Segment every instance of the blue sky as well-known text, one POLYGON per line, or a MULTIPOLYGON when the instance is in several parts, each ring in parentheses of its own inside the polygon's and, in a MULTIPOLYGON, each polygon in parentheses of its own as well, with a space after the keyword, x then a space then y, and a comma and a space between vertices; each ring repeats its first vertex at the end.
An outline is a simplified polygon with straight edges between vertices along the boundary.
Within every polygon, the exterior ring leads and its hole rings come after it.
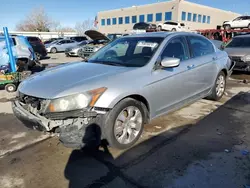
MULTIPOLYGON (((43 6, 48 15, 55 20, 60 22, 63 26, 69 26, 74 27, 76 22, 80 22, 89 18, 93 19, 98 11, 114 9, 118 8, 127 7, 134 5, 140 5, 157 2, 157 0, 99 0, 1 0, 0 11, 0 25, 1 31, 3 26, 9 27, 9 30, 14 30, 16 25, 20 20, 24 19, 27 14, 34 8, 38 7, 43 6)), ((189 0, 189 1, 218 8, 235 12, 243 14, 247 13, 250 14, 250 9, 249 11, 250 4, 250 0, 189 0)))

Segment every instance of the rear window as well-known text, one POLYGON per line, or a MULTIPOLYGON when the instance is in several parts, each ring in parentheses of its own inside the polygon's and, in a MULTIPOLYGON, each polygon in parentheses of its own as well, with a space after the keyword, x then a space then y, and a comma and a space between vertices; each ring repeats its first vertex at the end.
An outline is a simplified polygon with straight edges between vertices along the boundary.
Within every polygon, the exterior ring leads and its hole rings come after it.
POLYGON ((148 26, 148 24, 146 23, 138 23, 134 25, 133 29, 146 29, 148 26))
MULTIPOLYGON (((16 40, 13 38, 11 38, 14 46, 15 44, 16 46, 16 40)), ((0 41, 0 42, 4 42, 5 44, 5 38, 2 38, 1 36, 0 41)))
POLYGON ((165 22, 165 24, 170 25, 178 25, 178 23, 174 22, 165 22))
POLYGON ((179 24, 182 26, 185 26, 185 24, 183 23, 179 24))
POLYGON ((80 37, 70 37, 71 40, 76 40, 74 41, 80 42, 86 40, 87 40, 87 38, 82 36, 78 36, 80 37))
POLYGON ((31 42, 40 42, 40 39, 37 37, 27 37, 28 41, 31 42))
POLYGON ((13 45, 16 45, 16 41, 14 37, 13 39, 12 37, 13 45))
POLYGON ((237 38, 233 38, 231 42, 229 42, 229 44, 225 47, 228 48, 246 48, 250 47, 250 37, 235 37, 237 38))

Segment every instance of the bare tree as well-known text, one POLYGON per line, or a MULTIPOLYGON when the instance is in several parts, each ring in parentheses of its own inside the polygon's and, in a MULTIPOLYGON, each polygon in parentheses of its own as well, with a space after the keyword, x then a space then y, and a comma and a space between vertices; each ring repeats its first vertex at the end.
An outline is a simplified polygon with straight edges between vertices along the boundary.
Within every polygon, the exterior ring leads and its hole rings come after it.
POLYGON ((52 25, 51 24, 51 28, 50 31, 61 32, 75 32, 77 31, 73 28, 68 26, 63 26, 59 23, 61 22, 55 21, 54 21, 52 25))
POLYGON ((38 31, 42 32, 45 31, 45 32, 50 30, 51 26, 52 26, 53 22, 48 16, 44 10, 44 9, 45 8, 41 7, 33 10, 32 11, 24 20, 17 24, 16 29, 20 31, 38 31))
POLYGON ((85 31, 90 29, 94 29, 94 20, 89 19, 87 20, 82 21, 84 22, 80 22, 76 23, 75 28, 76 32, 80 35, 84 35, 85 31))

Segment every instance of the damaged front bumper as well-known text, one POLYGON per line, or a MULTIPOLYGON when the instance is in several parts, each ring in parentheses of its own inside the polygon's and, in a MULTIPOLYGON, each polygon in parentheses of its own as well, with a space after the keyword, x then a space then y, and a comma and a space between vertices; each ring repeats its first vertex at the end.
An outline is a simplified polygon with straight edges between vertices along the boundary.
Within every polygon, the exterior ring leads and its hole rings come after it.
POLYGON ((59 138, 62 143, 67 147, 74 148, 81 148, 87 143, 94 140, 100 140, 104 137, 102 129, 102 124, 105 113, 104 111, 97 113, 97 111, 78 111, 59 113, 54 113, 43 116, 38 114, 34 114, 25 109, 20 102, 17 100, 12 103, 12 107, 14 114, 26 127, 37 130, 41 131, 54 132, 54 131, 59 132, 59 138))

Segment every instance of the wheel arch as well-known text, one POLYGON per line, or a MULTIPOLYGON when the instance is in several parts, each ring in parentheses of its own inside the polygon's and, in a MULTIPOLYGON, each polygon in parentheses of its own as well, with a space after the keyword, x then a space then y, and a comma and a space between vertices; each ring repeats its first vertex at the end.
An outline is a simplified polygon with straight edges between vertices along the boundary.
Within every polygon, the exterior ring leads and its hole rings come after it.
POLYGON ((146 122, 144 123, 148 123, 150 119, 150 105, 148 101, 143 95, 137 94, 130 94, 125 96, 124 96, 120 98, 113 103, 112 104, 112 108, 116 105, 121 101, 127 98, 131 98, 138 101, 142 102, 144 104, 143 109, 144 107, 145 116, 145 120, 146 122))
POLYGON ((226 69, 224 68, 220 71, 224 73, 227 78, 228 74, 228 73, 226 69))

